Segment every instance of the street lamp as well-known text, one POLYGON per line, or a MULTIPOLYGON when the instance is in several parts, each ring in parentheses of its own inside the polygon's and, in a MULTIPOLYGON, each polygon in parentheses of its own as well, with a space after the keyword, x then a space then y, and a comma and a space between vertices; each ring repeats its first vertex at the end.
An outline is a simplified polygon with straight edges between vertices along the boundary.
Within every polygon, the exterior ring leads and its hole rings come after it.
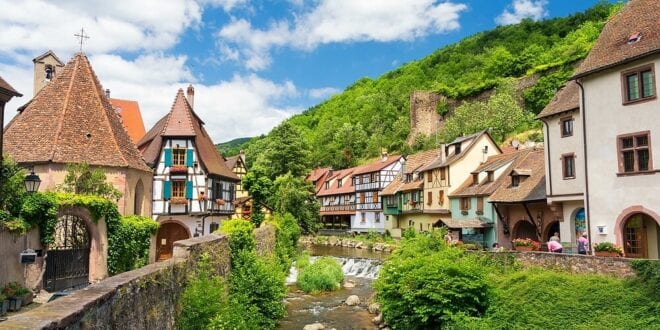
POLYGON ((37 192, 40 185, 41 181, 38 175, 35 174, 33 169, 32 169, 30 174, 25 177, 24 182, 26 189, 28 193, 32 193, 37 192))

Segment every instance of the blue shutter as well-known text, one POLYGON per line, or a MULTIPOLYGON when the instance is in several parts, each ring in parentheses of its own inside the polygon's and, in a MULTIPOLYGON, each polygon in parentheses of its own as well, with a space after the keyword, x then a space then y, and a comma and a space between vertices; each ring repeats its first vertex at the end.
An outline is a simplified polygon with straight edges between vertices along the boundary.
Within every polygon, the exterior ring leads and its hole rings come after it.
POLYGON ((192 181, 187 181, 186 184, 186 199, 192 199, 193 191, 193 185, 192 181))
POLYGON ((172 150, 168 148, 164 149, 164 165, 167 167, 171 166, 172 162, 172 150))
POLYGON ((186 162, 186 166, 188 167, 192 167, 193 165, 193 150, 191 149, 187 149, 186 162))
POLYGON ((163 184, 163 199, 167 200, 171 198, 171 181, 164 181, 163 184))

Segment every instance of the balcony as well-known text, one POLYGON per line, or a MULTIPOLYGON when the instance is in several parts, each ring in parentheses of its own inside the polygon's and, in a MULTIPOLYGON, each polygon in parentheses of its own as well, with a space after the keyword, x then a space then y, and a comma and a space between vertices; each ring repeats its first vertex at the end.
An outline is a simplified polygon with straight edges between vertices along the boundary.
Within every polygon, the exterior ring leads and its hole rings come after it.
POLYGON ((354 204, 345 204, 343 205, 332 205, 322 206, 320 210, 323 214, 323 212, 327 213, 332 212, 338 212, 355 211, 356 209, 356 205, 354 204))
POLYGON ((373 190, 379 190, 385 187, 385 183, 379 181, 377 182, 363 183, 359 183, 355 185, 355 189, 356 191, 373 190))
POLYGON ((382 206, 380 202, 378 203, 361 203, 356 205, 356 209, 359 210, 381 210, 382 206))

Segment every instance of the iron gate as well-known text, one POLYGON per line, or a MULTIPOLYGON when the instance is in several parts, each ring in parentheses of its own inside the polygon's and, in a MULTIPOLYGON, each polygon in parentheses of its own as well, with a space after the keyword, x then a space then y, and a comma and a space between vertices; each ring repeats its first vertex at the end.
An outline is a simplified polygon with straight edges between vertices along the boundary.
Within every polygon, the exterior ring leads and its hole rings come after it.
POLYGON ((44 276, 44 287, 47 291, 52 292, 70 288, 77 288, 86 286, 89 282, 89 265, 90 243, 88 230, 82 218, 71 215, 65 215, 59 218, 55 228, 54 241, 49 247, 46 260, 46 270, 44 276))

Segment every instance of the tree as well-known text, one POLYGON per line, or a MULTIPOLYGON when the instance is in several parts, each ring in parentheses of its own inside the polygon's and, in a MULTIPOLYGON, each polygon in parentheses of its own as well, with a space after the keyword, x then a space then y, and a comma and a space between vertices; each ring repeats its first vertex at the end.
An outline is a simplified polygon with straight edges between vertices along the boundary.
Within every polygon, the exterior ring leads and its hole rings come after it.
POLYGON ((113 200, 119 200, 123 194, 109 183, 105 181, 107 180, 105 173, 101 169, 97 168, 92 169, 85 161, 81 163, 66 164, 67 175, 65 177, 63 184, 58 186, 59 190, 70 193, 94 195, 104 197, 113 200))
POLYGON ((281 124, 272 130, 262 152, 255 161, 254 166, 261 167, 266 175, 270 180, 274 180, 278 176, 290 172, 295 176, 304 176, 309 168, 309 148, 298 128, 286 120, 281 124))
POLYGON ((333 141, 337 149, 341 152, 341 157, 337 157, 339 163, 335 164, 338 168, 348 168, 356 165, 356 161, 358 157, 363 156, 364 150, 367 144, 367 134, 360 123, 353 125, 350 123, 345 123, 335 132, 333 141))
POLYGON ((6 156, 2 160, 3 163, 0 169, 0 210, 5 210, 16 217, 20 212, 24 197, 26 193, 24 183, 24 179, 26 174, 24 169, 17 165, 13 160, 6 156))
POLYGON ((277 212, 284 214, 289 213, 296 218, 303 232, 308 233, 312 233, 318 230, 320 205, 316 199, 314 193, 314 186, 310 183, 299 177, 294 176, 290 172, 277 178, 274 182, 272 204, 277 212))
POLYGON ((271 196, 271 192, 273 183, 264 173, 266 170, 259 165, 255 165, 251 169, 243 178, 242 181, 243 186, 252 198, 251 220, 257 228, 264 220, 265 216, 262 211, 262 205, 267 204, 268 197, 271 196))

